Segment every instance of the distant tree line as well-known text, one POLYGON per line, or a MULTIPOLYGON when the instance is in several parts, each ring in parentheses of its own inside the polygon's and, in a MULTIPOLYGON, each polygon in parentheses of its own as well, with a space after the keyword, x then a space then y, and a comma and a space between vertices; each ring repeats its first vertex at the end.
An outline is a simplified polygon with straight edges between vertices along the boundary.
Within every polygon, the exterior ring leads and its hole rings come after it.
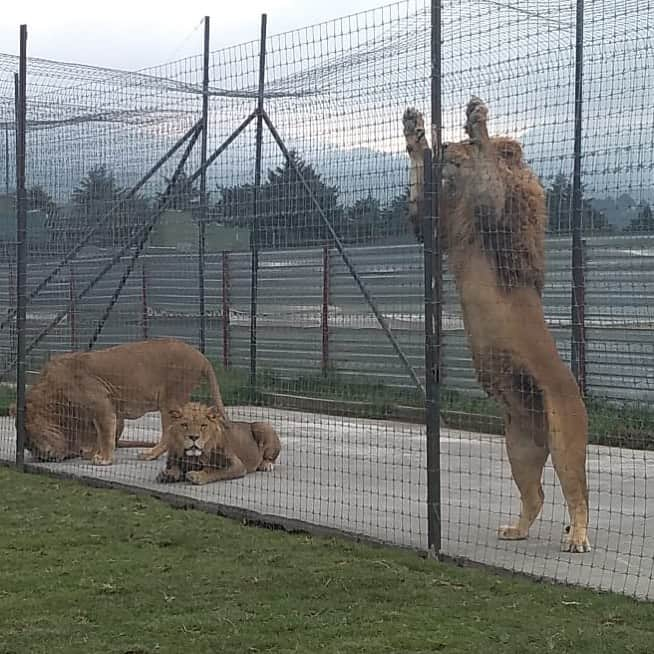
MULTIPOLYGON (((654 218, 650 204, 644 200, 638 203, 628 194, 623 194, 616 199, 609 198, 595 199, 582 197, 582 229, 584 233, 597 234, 607 234, 619 232, 633 233, 638 232, 654 232, 654 218)), ((568 178, 560 172, 546 190, 546 196, 548 215, 548 232, 555 234, 565 234, 571 232, 573 224, 573 203, 572 186, 568 178)))
MULTIPOLYGON (((325 219, 332 225, 339 238, 348 243, 362 243, 407 237, 406 218, 408 207, 408 189, 385 205, 371 195, 354 201, 348 206, 341 203, 338 188, 325 182, 315 168, 293 152, 291 161, 269 170, 256 195, 253 183, 219 187, 208 197, 207 220, 225 225, 249 229, 255 215, 259 245, 266 248, 280 248, 321 244, 331 239, 325 219)), ((90 244, 101 247, 121 247, 141 230, 166 199, 163 190, 152 199, 139 194, 127 198, 127 189, 120 186, 113 172, 104 165, 91 168, 72 191, 68 203, 59 206, 41 186, 31 187, 28 192, 29 208, 42 210, 46 214, 48 246, 69 248, 102 219, 105 223, 92 237, 90 244)), ((195 221, 199 219, 200 191, 185 173, 181 173, 168 192, 167 209, 189 211, 195 221)), ((171 180, 166 177, 165 184, 169 185, 171 180)))
MULTIPOLYGON (((325 182, 313 166, 292 151, 292 161, 268 170, 257 195, 252 183, 218 187, 208 198, 208 221, 249 230, 255 215, 259 246, 271 249, 322 244, 331 240, 326 221, 330 223, 341 240, 349 244, 379 243, 400 239, 412 240, 407 226, 408 188, 385 204, 371 194, 347 204, 342 201, 338 188, 325 182)), ((151 198, 138 194, 127 198, 127 190, 118 183, 113 172, 103 164, 89 170, 72 192, 68 203, 59 206, 40 185, 28 189, 28 209, 40 209, 46 216, 48 246, 68 248, 109 214, 104 226, 97 230, 89 243, 101 247, 121 247, 139 232, 166 198, 163 191, 151 198)), ((624 195, 615 201, 582 198, 582 224, 584 233, 654 232, 654 216, 649 203, 636 204, 629 196, 624 195), (620 230, 608 221, 611 210, 629 218, 620 230)), ((546 189, 548 231, 553 234, 565 234, 571 232, 573 221, 572 186, 564 174, 558 174, 546 189)), ((190 212, 194 220, 199 219, 200 191, 185 173, 181 173, 169 191, 168 208, 190 212)))

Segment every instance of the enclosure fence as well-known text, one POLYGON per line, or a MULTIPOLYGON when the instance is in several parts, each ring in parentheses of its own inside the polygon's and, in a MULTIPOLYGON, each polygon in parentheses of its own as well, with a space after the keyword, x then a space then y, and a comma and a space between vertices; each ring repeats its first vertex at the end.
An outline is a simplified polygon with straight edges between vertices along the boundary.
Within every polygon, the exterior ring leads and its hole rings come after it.
MULTIPOLYGON (((551 579, 653 599, 654 521, 647 505, 654 438, 654 313, 653 141, 649 97, 652 88, 654 12, 646 0, 526 2, 404 0, 396 4, 272 36, 264 15, 257 40, 212 51, 209 18, 204 19, 202 54, 145 70, 129 72, 29 58, 26 27, 20 30, 20 56, 0 55, 0 124, 4 144, 0 199, 1 284, 0 349, 0 459, 8 463, 147 492, 234 515, 399 545, 551 579), (497 529, 517 515, 520 502, 505 449, 503 410, 479 385, 454 278, 440 234, 440 143, 464 139, 465 105, 476 94, 489 106, 489 132, 518 139, 545 192, 547 212, 543 309, 559 353, 575 377, 589 416, 588 470, 591 552, 573 554, 560 549, 568 519, 560 485, 549 461, 543 472, 544 505, 526 540, 499 540, 497 529), (110 429, 129 447, 117 447, 110 466, 86 456, 84 443, 95 436, 88 397, 63 380, 58 396, 46 372, 63 352, 87 352, 164 337, 179 339, 204 353, 215 372, 229 418, 247 422, 268 421, 283 444, 275 469, 208 484, 162 482, 168 454, 148 462, 139 456, 157 441, 172 404, 124 412, 110 429), (409 106, 423 112, 435 162, 426 164, 425 243, 418 243, 409 222, 409 167, 401 116, 409 106), (70 456, 43 461, 32 452, 38 401, 63 425, 70 456)), ((128 384, 140 364, 132 358, 113 387, 117 407, 136 400, 128 384)), ((210 394, 199 384, 191 398, 210 404, 210 394)), ((165 376, 187 383, 183 372, 169 368, 165 376)))

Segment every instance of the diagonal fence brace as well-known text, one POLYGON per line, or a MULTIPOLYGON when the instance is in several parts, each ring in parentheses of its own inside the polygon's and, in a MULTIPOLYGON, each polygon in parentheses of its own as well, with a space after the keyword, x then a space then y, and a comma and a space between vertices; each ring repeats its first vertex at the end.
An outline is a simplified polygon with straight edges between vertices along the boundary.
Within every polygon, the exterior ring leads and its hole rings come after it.
POLYGON ((415 370, 407 358, 392 332, 387 322, 359 275, 343 244, 309 185, 295 163, 281 137, 265 110, 261 110, 261 114, 275 141, 289 164, 296 174, 319 214, 344 262, 381 327, 410 377, 421 394, 425 397, 425 389, 415 370))
MULTIPOLYGON (((193 138, 201 127, 201 121, 198 121, 182 136, 126 194, 121 197, 113 208, 98 219, 91 228, 73 248, 67 252, 63 258, 48 275, 31 290, 27 298, 28 303, 35 299, 38 295, 82 249, 90 240, 100 227, 106 224, 120 208, 126 200, 131 199, 189 138, 193 138)), ((10 309, 0 324, 0 330, 4 329, 7 325, 16 315, 16 309, 10 309)))

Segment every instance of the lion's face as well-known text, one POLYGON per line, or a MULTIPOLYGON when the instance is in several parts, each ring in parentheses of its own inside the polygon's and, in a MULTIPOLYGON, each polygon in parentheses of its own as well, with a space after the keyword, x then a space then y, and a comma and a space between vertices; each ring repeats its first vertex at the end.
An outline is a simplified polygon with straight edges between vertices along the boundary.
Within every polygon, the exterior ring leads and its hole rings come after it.
POLYGON ((198 459, 204 455, 208 455, 212 450, 220 448, 224 441, 224 427, 217 409, 194 402, 189 402, 179 409, 173 409, 169 413, 172 420, 168 431, 169 451, 173 452, 178 456, 193 459, 198 459))
MULTIPOLYGON (((480 169, 476 149, 476 145, 469 141, 464 141, 456 143, 447 143, 443 145, 442 185, 446 202, 453 205, 469 193, 470 185, 475 185, 475 192, 479 193, 479 184, 483 185, 486 180, 480 179, 480 169)), ((521 168, 523 164, 522 155, 522 148, 518 142, 508 137, 494 137, 490 139, 498 162, 512 169, 521 168)))

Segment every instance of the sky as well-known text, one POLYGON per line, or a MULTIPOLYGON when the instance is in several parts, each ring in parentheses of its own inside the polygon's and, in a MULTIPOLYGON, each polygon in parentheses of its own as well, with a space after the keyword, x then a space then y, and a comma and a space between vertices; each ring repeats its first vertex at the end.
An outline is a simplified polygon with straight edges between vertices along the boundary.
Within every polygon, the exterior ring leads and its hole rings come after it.
POLYGON ((28 28, 28 56, 127 70, 136 70, 201 53, 203 32, 201 21, 206 14, 211 17, 211 50, 258 38, 261 13, 268 13, 268 33, 272 34, 387 4, 388 0, 260 0, 190 0, 162 1, 116 0, 101 3, 84 0, 24 0, 3 3, 0 25, 0 53, 18 54, 18 26, 24 22, 28 28))

